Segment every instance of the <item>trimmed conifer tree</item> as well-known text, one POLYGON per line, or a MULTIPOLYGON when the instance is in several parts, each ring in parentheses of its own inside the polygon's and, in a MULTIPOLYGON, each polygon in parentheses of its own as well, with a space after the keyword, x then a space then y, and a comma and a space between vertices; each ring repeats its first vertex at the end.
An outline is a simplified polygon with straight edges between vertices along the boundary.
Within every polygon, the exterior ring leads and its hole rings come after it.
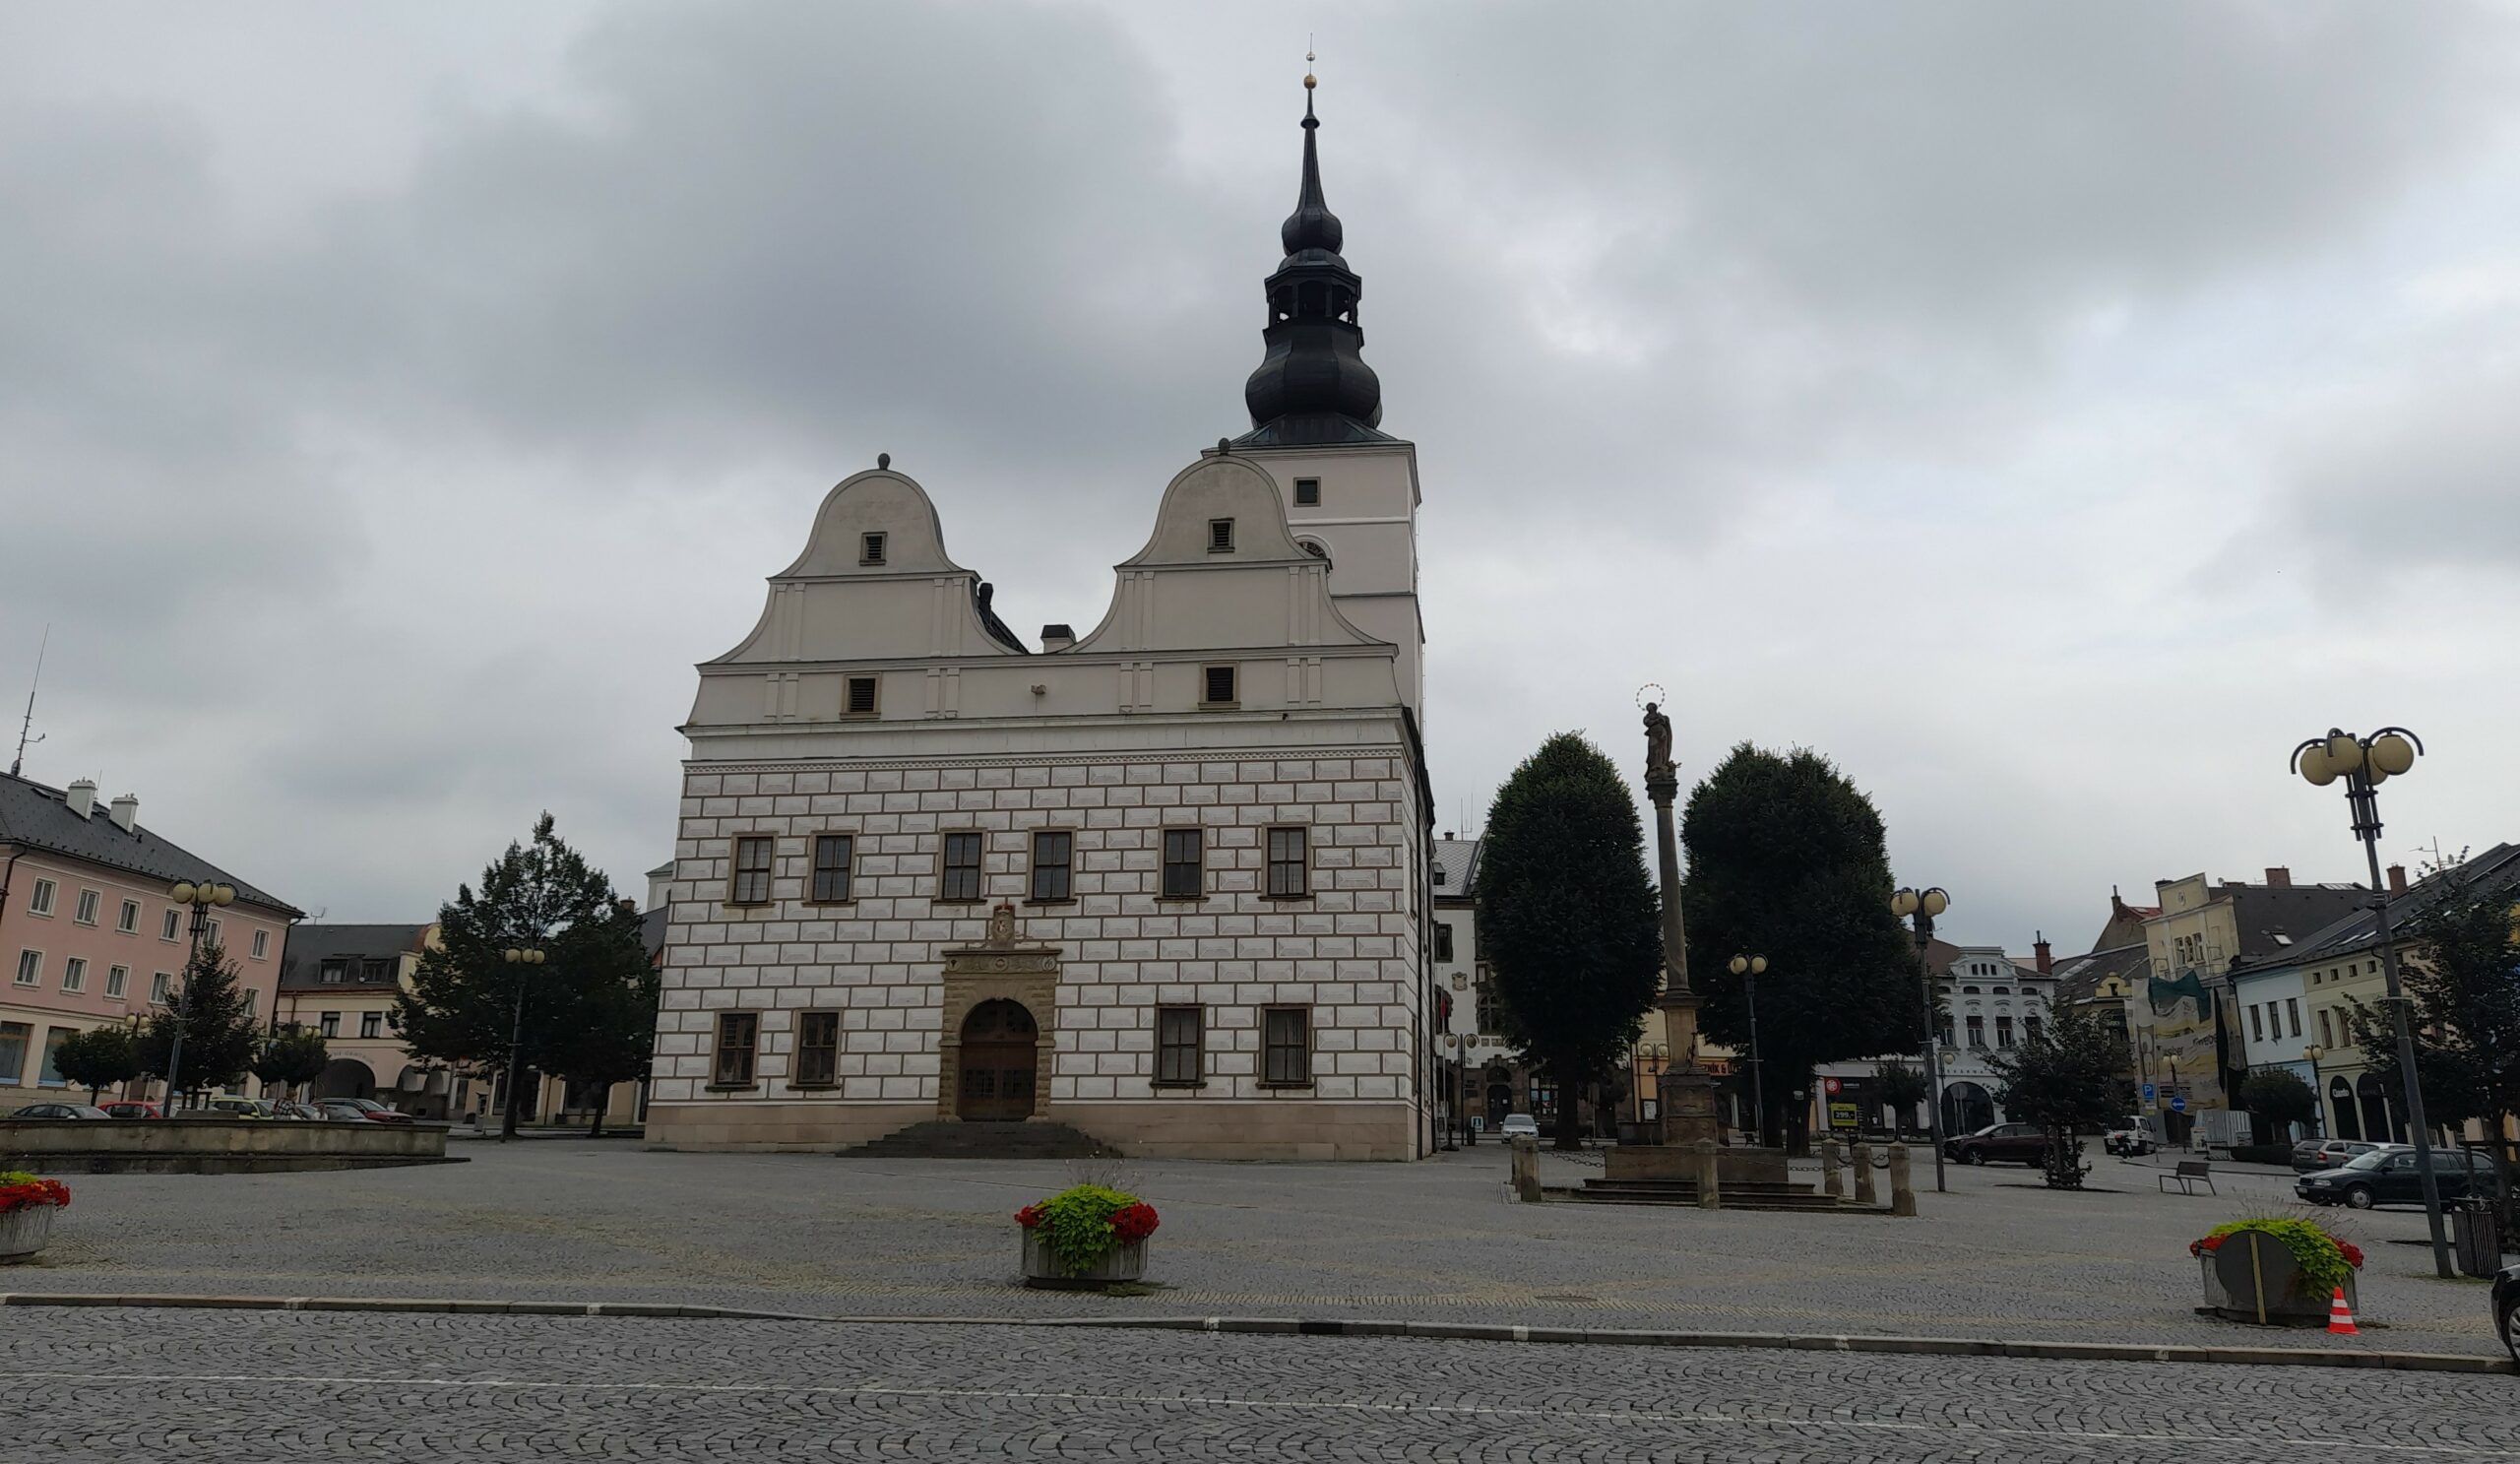
MULTIPOLYGON (((181 1093, 197 1095, 232 1083, 245 1075, 260 1032, 240 985, 240 972, 217 942, 205 941, 187 962, 179 990, 170 997, 170 1004, 154 1012, 134 1044, 143 1073, 164 1078, 176 1050, 175 1037, 181 1021, 180 1069, 172 1076, 181 1093)), ((170 1111, 179 1095, 168 1094, 170 1111)))

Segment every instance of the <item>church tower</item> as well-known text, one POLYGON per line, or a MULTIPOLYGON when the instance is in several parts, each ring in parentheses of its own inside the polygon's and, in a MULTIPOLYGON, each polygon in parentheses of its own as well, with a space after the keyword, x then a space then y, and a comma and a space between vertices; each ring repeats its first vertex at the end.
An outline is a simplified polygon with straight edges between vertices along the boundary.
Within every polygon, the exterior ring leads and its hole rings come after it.
POLYGON ((1230 451, 1263 467, 1278 483, 1299 543, 1331 562, 1330 594, 1344 615, 1360 629, 1399 648, 1400 698, 1414 718, 1422 718, 1422 624, 1418 607, 1415 515, 1420 501, 1414 445, 1378 430, 1382 414, 1380 379, 1362 357, 1363 335, 1358 320, 1362 281, 1342 255, 1345 229, 1326 202, 1319 167, 1313 76, 1307 75, 1300 184, 1296 207, 1280 228, 1284 257, 1266 283, 1265 357, 1247 380, 1244 395, 1253 429, 1230 443, 1230 451))

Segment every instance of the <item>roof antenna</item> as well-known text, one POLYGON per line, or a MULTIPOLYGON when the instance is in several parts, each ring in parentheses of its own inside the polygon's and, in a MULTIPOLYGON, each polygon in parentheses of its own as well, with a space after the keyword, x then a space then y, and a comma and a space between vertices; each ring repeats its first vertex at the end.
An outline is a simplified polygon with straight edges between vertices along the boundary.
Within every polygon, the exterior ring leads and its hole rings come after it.
POLYGON ((21 776, 25 752, 28 746, 45 739, 41 734, 30 736, 32 709, 40 680, 40 673, 48 647, 49 623, 46 621, 39 647, 38 657, 25 713, 22 719, 21 734, 10 770, 10 776, 14 778, 21 776))

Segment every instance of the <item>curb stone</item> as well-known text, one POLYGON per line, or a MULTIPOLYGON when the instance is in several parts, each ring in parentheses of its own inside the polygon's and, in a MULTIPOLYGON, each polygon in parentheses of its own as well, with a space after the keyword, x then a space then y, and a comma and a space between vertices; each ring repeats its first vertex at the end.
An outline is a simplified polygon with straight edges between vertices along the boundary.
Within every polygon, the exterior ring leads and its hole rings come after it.
POLYGON ((2328 1368, 2520 1375, 2520 1368, 2502 1358, 2458 1354, 2268 1347, 1979 1339, 1863 1334, 1846 1335, 1564 1327, 1520 1324, 1213 1316, 1022 1317, 887 1315, 871 1316, 824 1315, 679 1304, 388 1298, 265 1297, 154 1294, 0 1293, 0 1306, 176 1308, 794 1321, 846 1325, 1006 1326, 1195 1331, 1235 1334, 1408 1338, 1556 1345, 1607 1345, 1706 1349, 1822 1351, 1886 1355, 2001 1357, 2010 1359, 2328 1368))

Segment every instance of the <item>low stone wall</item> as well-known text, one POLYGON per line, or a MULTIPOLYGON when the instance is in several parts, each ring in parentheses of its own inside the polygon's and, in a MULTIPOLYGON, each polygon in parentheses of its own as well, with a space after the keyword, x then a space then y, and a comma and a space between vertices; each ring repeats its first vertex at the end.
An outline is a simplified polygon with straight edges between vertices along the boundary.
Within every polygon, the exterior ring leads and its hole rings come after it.
POLYGON ((43 1174, 176 1173, 258 1173, 382 1167, 466 1161, 446 1157, 446 1125, 425 1123, 393 1124, 358 1121, 305 1121, 218 1118, 181 1118, 170 1120, 0 1119, 0 1159, 43 1174))

